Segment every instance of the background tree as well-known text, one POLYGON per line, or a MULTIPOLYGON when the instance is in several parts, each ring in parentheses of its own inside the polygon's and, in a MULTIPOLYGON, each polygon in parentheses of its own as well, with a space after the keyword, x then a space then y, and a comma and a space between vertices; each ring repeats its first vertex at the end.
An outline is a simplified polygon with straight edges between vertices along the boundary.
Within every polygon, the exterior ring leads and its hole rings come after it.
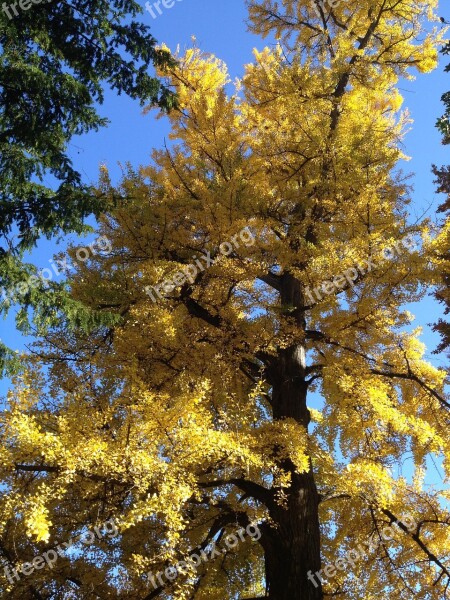
MULTIPOLYGON (((440 130, 443 136, 443 143, 446 144, 450 143, 450 92, 446 92, 441 97, 443 104, 444 102, 445 110, 444 115, 438 119, 437 124, 438 129, 440 130)), ((441 50, 441 52, 444 56, 448 56, 450 53, 450 43, 448 40, 441 50)), ((443 17, 440 18, 441 22, 448 25, 448 21, 443 17)), ((450 64, 443 69, 447 72, 450 72, 450 64)))
MULTIPOLYGON (((103 99, 103 85, 133 97, 168 109, 175 103, 171 91, 148 73, 152 64, 161 68, 174 63, 168 52, 158 48, 149 28, 135 21, 136 15, 142 11, 141 5, 133 1, 53 1, 22 9, 16 4, 14 8, 4 3, 0 13, 0 287, 11 290, 35 272, 34 266, 22 264, 23 253, 33 247, 41 236, 49 237, 62 233, 86 231, 83 219, 108 208, 104 200, 85 184, 67 154, 67 146, 72 137, 107 125, 107 120, 99 116, 96 107, 103 99)), ((11 302, 18 302, 26 307, 39 305, 46 313, 51 312, 62 301, 40 287, 23 294, 12 294, 11 302)), ((18 326, 26 324, 26 309, 18 317, 18 326)), ((8 311, 10 300, 1 303, 1 312, 8 311)), ((2 357, 7 350, 2 346, 2 357)))
MULTIPOLYGON (((439 302, 443 304, 445 315, 450 314, 450 167, 446 167, 438 168, 433 165, 433 172, 437 177, 436 182, 438 186, 437 192, 446 194, 447 198, 439 207, 438 212, 444 214, 444 219, 440 233, 435 241, 434 248, 434 254, 436 266, 440 274, 440 279, 435 296, 439 302)), ((438 323, 434 326, 434 330, 440 332, 442 339, 441 343, 437 349, 437 352, 446 351, 448 352, 450 347, 450 323, 444 319, 440 319, 438 323)))
MULTIPOLYGON (((444 305, 444 311, 447 316, 450 312, 450 296, 449 292, 450 284, 450 267, 449 265, 450 257, 449 220, 450 210, 450 167, 445 167, 439 168, 434 165, 433 172, 436 176, 436 182, 438 186, 437 192, 447 194, 447 200, 441 204, 437 212, 444 213, 444 225, 436 244, 436 248, 435 253, 437 261, 437 265, 441 270, 442 278, 438 289, 435 295, 439 302, 444 305)), ((449 125, 450 109, 450 91, 442 95, 442 100, 445 106, 445 113, 438 121, 437 125, 443 136, 443 144, 450 144, 450 129, 449 125)), ((435 330, 439 332, 442 337, 442 341, 437 350, 439 352, 450 348, 450 323, 442 319, 435 325, 435 330)), ((450 53, 450 43, 447 43, 442 50, 442 54, 447 55, 450 53)), ((445 69, 446 73, 450 71, 450 64, 445 69)), ((446 23, 445 19, 440 20, 446 23)))
POLYGON ((174 147, 154 152, 152 165, 135 174, 131 167, 118 190, 112 187, 105 169, 99 193, 135 199, 103 217, 101 230, 113 243, 113 251, 81 265, 70 283, 73 301, 122 319, 116 326, 72 333, 63 322, 37 345, 27 373, 18 381, 2 419, 1 553, 11 568, 112 517, 121 535, 99 541, 89 553, 80 545, 53 566, 12 580, 0 572, 0 584, 8 597, 146 598, 252 598, 265 596, 274 600, 320 600, 326 594, 348 599, 399 598, 442 599, 449 585, 450 524, 444 505, 449 494, 423 486, 427 457, 440 456, 449 470, 448 420, 450 404, 442 392, 445 373, 425 361, 418 331, 410 331, 412 315, 401 307, 423 297, 435 277, 421 248, 421 238, 428 242, 428 223, 407 226, 408 187, 396 171, 407 116, 399 114, 398 79, 414 67, 424 72, 436 66, 438 35, 424 32, 421 24, 436 3, 407 0, 349 0, 332 8, 304 1, 266 2, 250 2, 251 25, 255 33, 276 34, 281 45, 257 52, 234 96, 223 63, 194 49, 187 52, 171 72, 180 107, 170 114, 174 147), (174 582, 153 587, 147 572, 160 572, 254 521, 263 535, 257 543, 247 539, 196 568, 185 562, 174 582), (386 526, 409 515, 414 522, 398 526, 388 541, 383 534, 386 526), (402 463, 413 458, 413 477, 403 476, 402 463), (345 564, 345 556, 361 547, 359 559, 345 564), (327 569, 341 557, 345 569, 327 569))

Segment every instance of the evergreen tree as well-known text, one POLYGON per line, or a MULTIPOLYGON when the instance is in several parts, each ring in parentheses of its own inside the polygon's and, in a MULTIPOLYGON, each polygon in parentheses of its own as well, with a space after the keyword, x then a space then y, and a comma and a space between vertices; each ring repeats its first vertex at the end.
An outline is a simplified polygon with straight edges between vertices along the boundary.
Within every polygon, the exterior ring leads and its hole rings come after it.
MULTIPOLYGON (((444 311, 445 315, 450 314, 450 167, 446 167, 438 168, 433 165, 433 172, 437 177, 436 182, 438 185, 437 191, 447 195, 447 199, 439 206, 438 212, 443 213, 444 217, 440 233, 435 243, 435 248, 434 255, 436 268, 439 276, 435 296, 444 307, 444 311)), ((439 332, 442 338, 441 343, 436 352, 446 351, 448 352, 450 348, 450 323, 444 319, 440 319, 438 323, 434 326, 434 330, 439 332)))
MULTIPOLYGON (((134 19, 141 10, 140 4, 131 0, 115 0, 111 2, 100 0, 60 0, 32 4, 26 0, 9 5, 5 1, 0 11, 0 288, 5 292, 0 312, 7 312, 11 302, 17 302, 25 307, 19 314, 18 325, 25 328, 27 306, 40 307, 42 312, 51 314, 58 300, 41 286, 22 294, 9 293, 25 282, 36 269, 22 263, 23 253, 33 247, 41 236, 49 237, 64 233, 85 231, 84 219, 107 209, 105 199, 93 192, 74 168, 67 152, 68 143, 74 135, 85 133, 106 125, 108 120, 99 116, 96 106, 102 102, 105 86, 139 100, 159 105, 168 111, 175 102, 171 91, 148 72, 152 64, 160 68, 174 63, 168 52, 158 48, 148 28, 134 19)), ((6 349, 2 347, 0 354, 5 358, 6 349)))

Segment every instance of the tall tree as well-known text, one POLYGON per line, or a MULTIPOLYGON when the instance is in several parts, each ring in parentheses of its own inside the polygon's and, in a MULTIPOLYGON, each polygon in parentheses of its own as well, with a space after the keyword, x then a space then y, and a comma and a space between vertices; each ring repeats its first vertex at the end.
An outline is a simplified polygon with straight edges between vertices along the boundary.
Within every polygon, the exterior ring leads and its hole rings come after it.
POLYGON ((38 344, 28 370, 11 393, 2 421, 1 553, 9 569, 0 578, 7 597, 66 597, 76 589, 76 598, 269 598, 273 600, 322 600, 325 594, 347 598, 443 598, 450 583, 448 517, 443 507, 447 493, 423 487, 424 467, 428 456, 444 455, 447 474, 450 463, 448 432, 449 403, 442 391, 445 373, 425 361, 418 331, 405 331, 413 316, 401 306, 422 298, 432 277, 419 240, 427 235, 427 223, 407 227, 408 187, 396 170, 407 116, 399 115, 398 79, 413 67, 426 72, 437 64, 436 35, 423 32, 421 24, 435 3, 412 0, 349 0, 332 8, 305 0, 276 2, 250 2, 251 25, 255 33, 276 34, 281 44, 256 53, 235 95, 227 95, 230 85, 225 65, 214 57, 189 49, 170 74, 179 98, 179 109, 170 114, 174 147, 154 152, 152 164, 137 174, 130 169, 118 190, 113 188, 104 169, 100 193, 134 199, 103 217, 101 233, 111 239, 112 251, 81 265, 71 281, 72 299, 98 312, 112 313, 122 320, 117 326, 72 334, 63 323, 38 344), (13 569, 111 517, 120 535, 95 541, 94 549, 63 554, 53 566, 15 577, 13 569), (226 539, 255 522, 262 536, 254 541, 244 535, 224 553, 226 539), (412 477, 402 475, 402 463, 412 459, 412 477), (187 561, 193 551, 208 558, 187 561))
MULTIPOLYGON (((437 212, 444 213, 444 221, 442 230, 435 244, 435 256, 438 268, 440 268, 442 277, 435 296, 444 306, 444 311, 447 316, 450 312, 450 295, 449 291, 450 285, 450 235, 449 231, 450 225, 450 167, 444 167, 439 168, 433 164, 433 173, 435 174, 438 187, 437 191, 446 195, 447 199, 442 203, 437 212)), ((445 113, 438 121, 437 125, 443 136, 443 144, 450 144, 450 127, 449 123, 450 115, 450 91, 441 96, 445 107, 445 113)), ((434 328, 442 335, 442 341, 437 350, 439 352, 450 349, 450 323, 441 318, 434 328)), ((450 43, 447 43, 442 50, 442 54, 446 55, 450 54, 450 43)), ((445 69, 446 73, 450 71, 450 64, 445 69)), ((440 20, 446 23, 445 19, 440 20)))
MULTIPOLYGON (((142 9, 140 4, 131 0, 107 2, 100 0, 55 1, 37 5, 30 2, 3 3, 0 13, 0 285, 8 300, 1 303, 0 310, 5 313, 13 301, 23 305, 43 305, 51 312, 56 298, 44 293, 43 287, 19 295, 12 291, 35 271, 32 266, 22 264, 23 253, 33 247, 41 236, 49 237, 62 233, 85 231, 84 220, 87 216, 106 210, 107 204, 88 187, 74 168, 67 152, 67 146, 72 137, 107 125, 107 119, 100 117, 95 106, 102 102, 105 85, 142 102, 151 102, 168 109, 175 103, 173 93, 148 72, 152 65, 163 67, 174 63, 167 51, 158 48, 148 28, 134 19, 142 9)), ((21 312, 18 322, 24 322, 25 313, 21 312)))

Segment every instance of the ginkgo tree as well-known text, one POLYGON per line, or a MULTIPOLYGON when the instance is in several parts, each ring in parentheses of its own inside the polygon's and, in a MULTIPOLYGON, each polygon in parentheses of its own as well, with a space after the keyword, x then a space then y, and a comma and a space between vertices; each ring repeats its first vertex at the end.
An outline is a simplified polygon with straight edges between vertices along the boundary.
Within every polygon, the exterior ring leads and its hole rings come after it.
POLYGON ((180 56, 167 84, 176 88, 180 105, 170 115, 172 144, 153 153, 152 164, 137 171, 129 167, 117 189, 103 167, 100 192, 128 199, 113 213, 103 216, 99 232, 110 239, 113 250, 80 265, 69 281, 73 301, 90 308, 94 325, 105 315, 116 325, 86 327, 75 333, 62 322, 34 346, 25 371, 9 394, 2 420, 1 552, 6 570, 0 573, 0 584, 7 598, 156 598, 318 600, 330 595, 348 599, 444 598, 450 582, 448 492, 425 485, 427 458, 440 461, 448 477, 450 466, 448 431, 450 403, 443 390, 445 373, 424 359, 425 348, 404 304, 419 301, 440 278, 428 256, 435 244, 429 222, 408 225, 409 186, 399 169, 408 114, 400 111, 399 79, 434 69, 442 34, 426 24, 434 19, 435 0, 352 0, 314 5, 310 0, 250 1, 250 26, 256 34, 276 38, 276 44, 257 52, 233 92, 224 62, 195 48, 180 56), (50 567, 29 569, 34 558, 108 520, 113 519, 120 533, 87 547, 78 542, 50 567), (251 524, 259 527, 260 539, 244 537, 225 553, 224 539, 251 524), (196 552, 211 557, 196 564, 186 558, 196 552), (393 533, 387 540, 383 531, 394 522, 393 533))

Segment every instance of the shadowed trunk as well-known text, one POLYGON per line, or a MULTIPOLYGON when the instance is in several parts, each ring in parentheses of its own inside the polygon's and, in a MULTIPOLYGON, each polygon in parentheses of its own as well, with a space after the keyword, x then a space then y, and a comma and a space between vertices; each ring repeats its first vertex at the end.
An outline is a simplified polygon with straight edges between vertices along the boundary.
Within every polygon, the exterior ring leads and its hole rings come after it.
MULTIPOLYGON (((293 465, 289 460, 279 465, 291 472, 291 486, 286 490, 287 500, 285 507, 276 505, 271 508, 271 516, 277 527, 265 526, 262 541, 265 551, 267 587, 270 600, 323 600, 322 588, 318 577, 314 578, 315 583, 307 576, 321 570, 320 547, 320 532, 318 512, 319 498, 311 465, 306 473, 296 473, 293 465)), ((272 388, 272 403, 274 420, 292 418, 307 429, 310 422, 310 414, 307 408, 307 386, 305 374, 305 350, 304 345, 298 344, 280 351, 269 372, 272 388)), ((286 273, 281 279, 281 302, 283 306, 303 307, 303 299, 299 282, 286 273)), ((298 324, 305 329, 303 318, 298 324)))

